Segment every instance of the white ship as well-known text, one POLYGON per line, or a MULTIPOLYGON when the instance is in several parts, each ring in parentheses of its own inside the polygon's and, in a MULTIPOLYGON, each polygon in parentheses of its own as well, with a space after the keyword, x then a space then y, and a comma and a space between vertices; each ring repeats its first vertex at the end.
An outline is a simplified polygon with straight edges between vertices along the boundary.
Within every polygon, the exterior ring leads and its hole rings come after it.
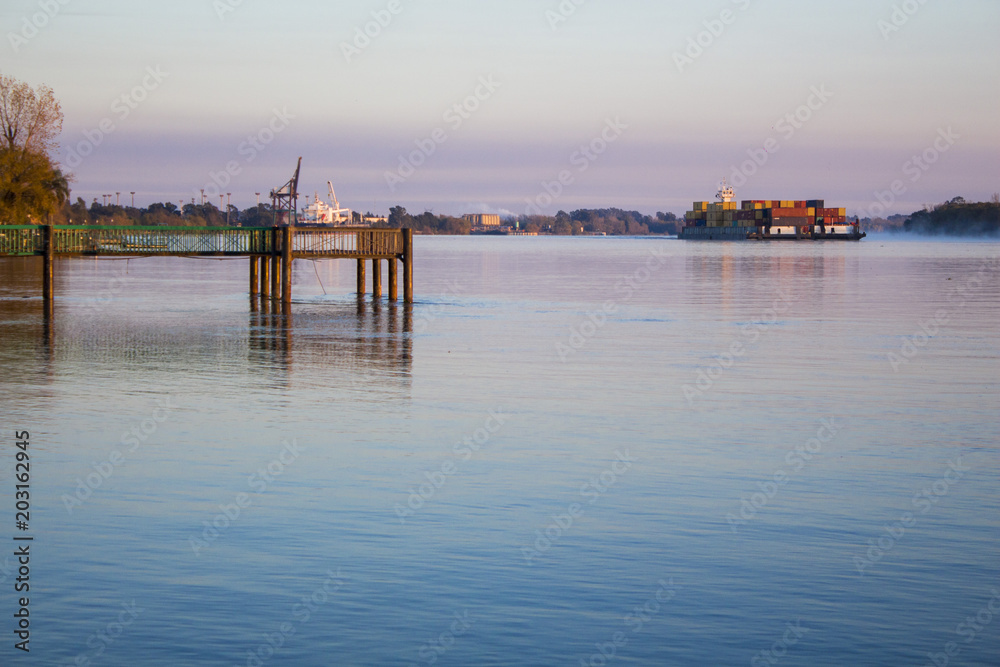
POLYGON ((352 210, 341 207, 337 199, 332 182, 328 180, 329 194, 329 203, 321 201, 317 192, 313 203, 303 209, 299 221, 303 223, 336 226, 352 225, 353 219, 352 210))

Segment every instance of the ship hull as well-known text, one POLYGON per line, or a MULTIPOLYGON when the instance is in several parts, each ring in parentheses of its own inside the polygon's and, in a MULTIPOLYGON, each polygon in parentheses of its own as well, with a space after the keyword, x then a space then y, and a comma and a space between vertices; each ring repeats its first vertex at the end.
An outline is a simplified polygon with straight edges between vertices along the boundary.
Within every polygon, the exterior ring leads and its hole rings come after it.
POLYGON ((865 232, 861 232, 858 227, 849 225, 844 227, 831 229, 817 226, 810 230, 799 228, 785 228, 775 231, 767 227, 684 227, 678 237, 683 240, 708 241, 859 241, 867 236, 865 232))

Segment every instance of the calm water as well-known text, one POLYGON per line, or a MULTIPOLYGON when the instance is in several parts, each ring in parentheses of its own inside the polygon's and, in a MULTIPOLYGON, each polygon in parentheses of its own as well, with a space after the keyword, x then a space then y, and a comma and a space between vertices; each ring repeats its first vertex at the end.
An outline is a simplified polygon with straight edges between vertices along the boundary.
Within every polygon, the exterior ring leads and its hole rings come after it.
POLYGON ((7 541, 14 535, 14 431, 31 431, 31 656, 14 650, 14 548, 0 555, 1 664, 60 665, 858 665, 1000 665, 1000 411, 1000 243, 910 242, 875 236, 859 244, 699 244, 659 239, 417 238, 417 305, 359 304, 353 295, 354 264, 297 262, 291 319, 249 309, 245 263, 172 259, 59 261, 54 321, 43 323, 38 260, 0 260, 0 353, 3 448, 0 497, 7 541))

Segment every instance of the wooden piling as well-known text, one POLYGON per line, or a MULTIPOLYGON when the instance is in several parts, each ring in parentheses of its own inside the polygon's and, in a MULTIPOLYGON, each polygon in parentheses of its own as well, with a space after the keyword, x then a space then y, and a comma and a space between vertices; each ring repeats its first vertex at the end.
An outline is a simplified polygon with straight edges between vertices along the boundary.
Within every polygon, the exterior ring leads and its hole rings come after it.
POLYGON ((373 298, 377 300, 382 298, 382 286, 381 263, 381 259, 375 258, 371 260, 372 264, 373 280, 373 298))
POLYGON ((51 302, 54 298, 54 230, 51 225, 47 225, 42 228, 43 252, 43 299, 47 302, 51 302))
POLYGON ((292 300, 292 276, 294 228, 290 226, 283 228, 282 251, 282 259, 281 263, 282 267, 282 301, 286 304, 291 304, 292 300))
POLYGON ((362 259, 357 259, 357 294, 359 298, 363 298, 366 293, 367 284, 366 267, 366 260, 362 259))
POLYGON ((281 279, 280 264, 280 228, 275 227, 271 229, 272 241, 272 252, 269 258, 271 265, 271 298, 276 299, 280 298, 281 290, 280 283, 281 279))
POLYGON ((260 268, 260 293, 262 298, 266 299, 270 297, 270 262, 268 256, 259 256, 260 268))
POLYGON ((403 239, 403 271, 404 303, 413 303, 414 299, 413 284, 413 229, 402 229, 403 239))
POLYGON ((398 301, 398 264, 397 259, 394 257, 388 260, 388 299, 393 302, 398 301))

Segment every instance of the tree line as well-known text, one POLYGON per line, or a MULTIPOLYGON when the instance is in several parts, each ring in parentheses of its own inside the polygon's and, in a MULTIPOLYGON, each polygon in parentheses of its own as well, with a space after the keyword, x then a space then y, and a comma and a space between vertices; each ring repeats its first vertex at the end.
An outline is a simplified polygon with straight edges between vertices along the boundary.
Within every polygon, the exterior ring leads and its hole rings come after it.
POLYGON ((894 215, 883 218, 865 218, 861 220, 864 231, 896 233, 910 233, 934 235, 971 236, 996 235, 1000 234, 1000 193, 993 195, 990 202, 967 202, 963 197, 956 197, 939 205, 927 206, 921 210, 908 215, 894 215))
POLYGON ((1000 235, 1000 194, 996 194, 991 202, 969 203, 959 196, 938 206, 913 213, 904 223, 903 228, 907 232, 936 235, 969 236, 992 235, 1000 235))
MULTIPOLYGON (((533 215, 507 216, 503 225, 531 233, 565 235, 599 234, 618 235, 677 234, 682 224, 673 213, 657 213, 655 217, 616 208, 603 209, 582 209, 571 212, 559 211, 555 216, 533 215)), ((394 228, 409 228, 423 234, 440 234, 461 235, 471 233, 471 224, 463 219, 426 212, 418 215, 411 215, 402 207, 398 206, 391 209, 387 225, 394 228)))

